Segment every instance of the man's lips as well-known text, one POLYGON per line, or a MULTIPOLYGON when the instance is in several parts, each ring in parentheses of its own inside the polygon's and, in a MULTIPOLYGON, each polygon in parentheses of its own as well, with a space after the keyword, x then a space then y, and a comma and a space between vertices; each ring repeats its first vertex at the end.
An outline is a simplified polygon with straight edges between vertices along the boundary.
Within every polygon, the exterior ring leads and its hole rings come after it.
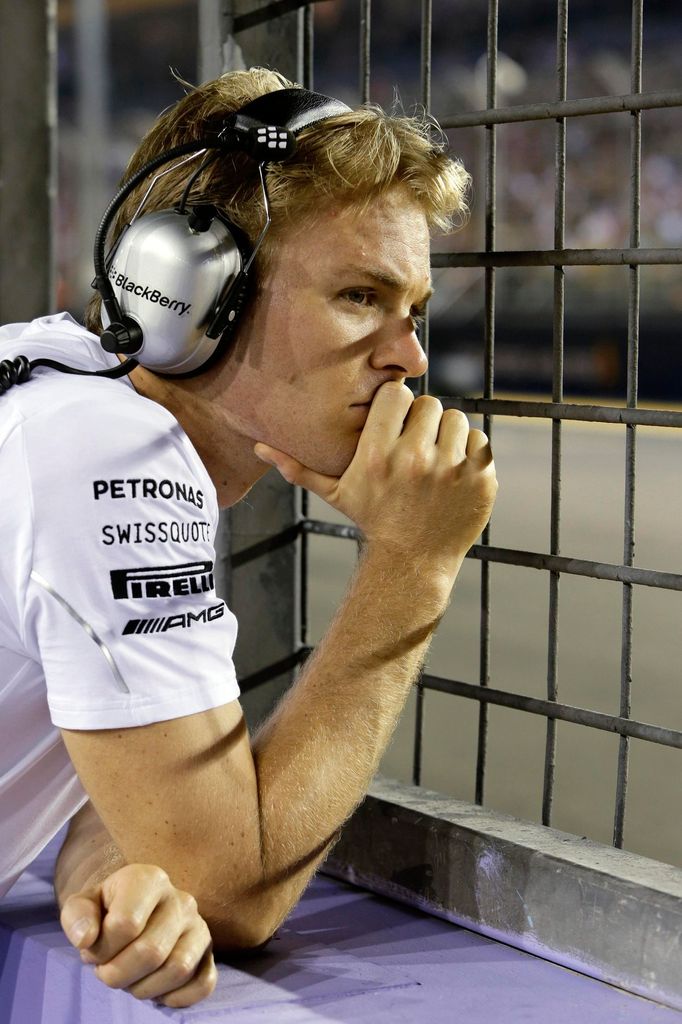
POLYGON ((367 399, 354 403, 353 402, 353 406, 365 407, 371 405, 374 399, 379 388, 377 387, 371 395, 367 399))

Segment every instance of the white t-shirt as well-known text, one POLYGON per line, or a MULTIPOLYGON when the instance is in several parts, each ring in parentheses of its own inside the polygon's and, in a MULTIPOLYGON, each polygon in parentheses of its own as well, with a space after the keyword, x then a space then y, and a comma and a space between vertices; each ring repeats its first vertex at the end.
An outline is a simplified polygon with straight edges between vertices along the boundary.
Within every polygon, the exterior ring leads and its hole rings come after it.
MULTIPOLYGON (((187 435, 168 410, 136 393, 128 378, 100 379, 37 368, 30 379, 0 396, 0 898, 47 843, 87 800, 57 729, 84 730, 133 727, 193 714, 233 701, 239 693, 232 657, 237 621, 214 590, 214 542, 218 512, 215 488, 187 435)), ((49 357, 82 369, 97 370, 117 365, 117 357, 103 352, 97 338, 64 314, 0 328, 0 360, 24 354, 30 358, 49 357)))

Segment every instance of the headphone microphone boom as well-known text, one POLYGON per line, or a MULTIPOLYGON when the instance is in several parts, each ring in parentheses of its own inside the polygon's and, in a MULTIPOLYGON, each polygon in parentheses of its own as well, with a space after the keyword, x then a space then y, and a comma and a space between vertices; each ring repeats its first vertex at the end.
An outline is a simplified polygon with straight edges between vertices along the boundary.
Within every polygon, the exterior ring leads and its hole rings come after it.
POLYGON ((270 226, 266 176, 267 163, 288 159, 295 150, 298 131, 351 110, 342 101, 297 87, 264 94, 229 116, 217 136, 180 145, 151 159, 125 183, 111 201, 98 228, 94 245, 94 286, 102 296, 102 348, 128 357, 118 367, 95 372, 80 370, 50 359, 29 360, 23 356, 0 362, 0 394, 29 378, 33 367, 42 366, 83 375, 121 377, 139 364, 157 373, 179 378, 200 374, 216 362, 228 349, 248 292, 250 268, 270 226), (266 216, 262 230, 252 247, 239 229, 212 204, 186 204, 195 179, 208 164, 238 150, 256 161, 266 216), (166 173, 205 156, 187 182, 181 202, 176 208, 142 213, 156 182, 166 173), (121 205, 139 184, 170 161, 175 164, 154 176, 138 207, 108 254, 104 255, 108 232, 121 205))

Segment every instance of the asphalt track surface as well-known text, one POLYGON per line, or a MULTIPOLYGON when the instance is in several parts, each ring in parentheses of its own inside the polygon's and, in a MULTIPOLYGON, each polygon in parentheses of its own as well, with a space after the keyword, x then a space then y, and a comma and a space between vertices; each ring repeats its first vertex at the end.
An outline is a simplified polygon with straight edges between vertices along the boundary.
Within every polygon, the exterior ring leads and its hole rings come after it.
MULTIPOLYGON (((622 563, 625 444, 623 426, 571 423, 563 425, 561 555, 606 562, 622 563)), ((559 615, 559 701, 618 715, 620 686, 622 585, 562 574, 559 615)), ((490 540, 496 546, 543 552, 549 551, 551 424, 543 420, 498 418, 494 424, 493 445, 500 485, 490 540)), ((494 564, 491 571, 492 603, 491 687, 546 698, 549 573, 527 568, 494 564)), ((682 592, 637 586, 634 593, 632 718, 682 730, 682 592)), ((609 844, 612 839, 618 745, 617 735, 559 721, 553 826, 609 844)), ((636 566, 682 574, 682 482, 679 434, 671 428, 637 428, 636 566)), ((682 866, 682 751, 632 739, 624 847, 634 852, 682 866)), ((484 804, 491 808, 539 822, 541 813, 546 723, 542 717, 491 705, 484 804)), ((473 802, 479 705, 472 700, 429 691, 426 695, 422 785, 473 802)), ((426 666, 431 673, 474 683, 479 682, 480 563, 467 558, 456 586, 453 600, 433 642, 426 666)), ((310 641, 317 642, 342 595, 356 556, 353 542, 315 536, 310 540, 311 570, 309 593, 310 641)), ((382 773, 410 782, 413 741, 414 699, 410 699, 382 765, 382 773)), ((312 497, 311 516, 345 522, 320 501, 312 497)))

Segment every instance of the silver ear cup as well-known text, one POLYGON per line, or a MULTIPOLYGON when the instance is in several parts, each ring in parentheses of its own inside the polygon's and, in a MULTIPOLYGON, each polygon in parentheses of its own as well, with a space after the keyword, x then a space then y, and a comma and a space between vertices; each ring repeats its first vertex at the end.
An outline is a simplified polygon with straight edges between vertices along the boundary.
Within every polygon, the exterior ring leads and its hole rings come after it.
MULTIPOLYGON (((192 230, 187 216, 171 209, 144 215, 123 233, 107 272, 123 314, 131 316, 142 327, 144 342, 135 358, 141 365, 161 373, 184 374, 207 362, 218 346, 220 340, 208 338, 204 333, 222 299, 242 268, 242 257, 236 242, 226 225, 216 217, 205 231, 192 230)), ((103 308, 103 323, 109 325, 103 308)))

